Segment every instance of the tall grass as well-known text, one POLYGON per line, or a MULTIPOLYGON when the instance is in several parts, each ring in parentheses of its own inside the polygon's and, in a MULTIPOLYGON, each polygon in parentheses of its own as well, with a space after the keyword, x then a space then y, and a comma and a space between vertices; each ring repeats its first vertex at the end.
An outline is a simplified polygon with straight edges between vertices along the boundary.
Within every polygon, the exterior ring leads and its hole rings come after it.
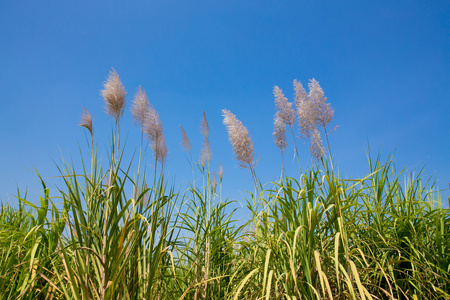
POLYGON ((107 164, 102 164, 97 152, 92 117, 85 109, 81 124, 90 133, 89 156, 78 166, 65 161, 59 168, 63 186, 52 193, 38 173, 42 186, 42 195, 38 202, 18 193, 16 205, 1 204, 0 213, 0 299, 439 299, 450 299, 450 210, 442 207, 438 191, 418 174, 405 174, 396 170, 390 158, 383 162, 380 157, 369 158, 369 174, 363 178, 349 179, 340 177, 333 164, 328 136, 331 131, 328 127, 334 113, 317 81, 311 80, 307 94, 300 82, 294 81, 296 112, 277 86, 274 91, 277 108, 274 138, 282 156, 287 144, 284 126, 289 126, 297 157, 299 153, 294 129, 298 118, 299 135, 309 146, 311 161, 310 167, 301 172, 295 177, 290 177, 281 169, 280 179, 266 187, 258 179, 252 140, 246 127, 228 109, 222 112, 239 165, 249 170, 255 186, 246 203, 252 218, 245 221, 235 219, 233 200, 222 198, 222 168, 217 173, 210 169, 209 125, 204 112, 201 124, 203 142, 200 162, 193 162, 189 138, 182 127, 182 144, 188 155, 193 177, 191 185, 185 190, 167 184, 164 167, 168 152, 159 115, 151 105, 143 89, 139 88, 133 103, 132 111, 136 125, 141 129, 141 142, 138 160, 124 161, 125 143, 120 138, 120 120, 124 112, 126 93, 117 73, 113 70, 104 85, 103 94, 107 113, 114 118, 114 129, 110 142, 107 164), (153 153, 153 169, 146 170, 147 157, 143 147, 144 135, 149 139, 153 153), (320 132, 326 136, 327 146, 322 146, 320 132))

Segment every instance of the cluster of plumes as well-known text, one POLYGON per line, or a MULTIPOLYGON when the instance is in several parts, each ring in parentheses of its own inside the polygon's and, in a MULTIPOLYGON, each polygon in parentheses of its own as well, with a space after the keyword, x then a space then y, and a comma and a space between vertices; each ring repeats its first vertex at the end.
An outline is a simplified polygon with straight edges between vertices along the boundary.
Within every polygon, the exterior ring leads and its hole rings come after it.
POLYGON ((83 107, 84 112, 83 113, 81 119, 81 123, 78 125, 84 127, 89 130, 90 134, 91 134, 91 138, 93 138, 93 125, 92 116, 88 110, 83 107))
POLYGON ((206 163, 210 161, 212 156, 212 152, 210 147, 209 138, 209 125, 206 116, 205 112, 203 110, 203 117, 202 117, 200 130, 203 137, 203 141, 201 150, 200 163, 202 167, 203 168, 204 168, 206 163))
MULTIPOLYGON (((210 146, 209 137, 210 132, 209 125, 205 112, 203 110, 203 113, 201 121, 200 132, 203 137, 203 139, 201 151, 200 158, 199 162, 203 170, 205 169, 206 163, 209 163, 212 157, 212 151, 210 146)), ((191 148, 191 144, 187 134, 182 126, 180 124, 181 145, 184 151, 188 152, 190 155, 191 148)), ((216 171, 213 171, 211 175, 211 187, 215 190, 218 183, 216 176, 216 171)), ((223 167, 221 162, 219 168, 217 171, 219 178, 219 182, 222 183, 223 177, 223 167)))
POLYGON ((159 162, 163 165, 168 157, 168 150, 163 131, 163 126, 160 120, 159 115, 150 103, 144 89, 140 86, 139 86, 134 98, 131 110, 134 122, 141 130, 151 142, 151 148, 152 148, 155 160, 159 162))
MULTIPOLYGON (((319 126, 327 134, 332 131, 327 131, 328 124, 333 120, 334 111, 329 103, 326 103, 327 99, 324 95, 323 91, 319 84, 315 79, 311 79, 308 85, 309 89, 308 94, 301 83, 295 79, 293 83, 295 94, 295 104, 298 120, 300 137, 308 141, 310 149, 311 155, 318 160, 323 156, 324 152, 320 135, 319 126)), ((295 112, 292 106, 284 96, 281 89, 275 85, 274 89, 275 103, 277 107, 277 111, 274 122, 274 137, 277 147, 283 152, 286 147, 285 126, 292 127, 295 122, 295 112)))
MULTIPOLYGON (((295 124, 297 113, 300 137, 308 141, 310 148, 311 155, 318 159, 324 154, 319 128, 323 129, 326 135, 334 130, 326 130, 333 118, 334 111, 329 104, 320 85, 315 79, 311 79, 308 85, 309 93, 306 92, 302 84, 297 80, 293 82, 295 93, 295 111, 292 106, 279 87, 275 86, 273 91, 277 110, 274 120, 274 130, 273 134, 276 145, 283 154, 287 146, 286 126, 290 126, 291 132, 295 124)), ((140 86, 135 96, 131 110, 135 124, 141 128, 142 132, 150 140, 155 159, 163 165, 167 159, 168 151, 159 115, 150 103, 144 90, 140 86)), ((253 143, 247 130, 234 114, 224 108, 222 112, 224 118, 223 122, 226 126, 236 159, 240 162, 240 167, 253 169, 254 163, 253 143)), ((106 104, 106 112, 114 118, 117 124, 124 111, 126 100, 126 91, 116 71, 112 68, 101 92, 106 104)), ((201 125, 201 133, 203 137, 203 142, 201 151, 200 162, 203 168, 210 160, 212 155, 209 140, 209 126, 204 110, 201 125)), ((92 116, 85 108, 80 125, 88 130, 93 138, 92 116)), ((180 125, 183 149, 189 153, 191 149, 190 142, 184 129, 180 125)), ((222 165, 218 175, 222 182, 222 165)))
MULTIPOLYGON (((147 138, 150 140, 155 159, 163 165, 168 157, 168 150, 163 131, 163 127, 158 114, 150 103, 144 90, 140 85, 134 98, 131 110, 135 124, 141 128, 142 133, 145 133, 147 138)), ((107 114, 111 116, 116 120, 116 126, 124 112, 126 101, 126 92, 117 72, 113 68, 103 85, 105 89, 101 90, 101 94, 104 99, 106 106, 105 106, 107 114)), ((84 107, 84 112, 81 121, 79 125, 88 129, 93 138, 92 116, 84 107)))
POLYGON ((276 146, 277 146, 282 154, 285 150, 287 146, 286 131, 286 126, 292 127, 295 123, 295 112, 292 107, 292 103, 288 102, 282 91, 278 86, 274 86, 273 93, 275 98, 275 102, 277 109, 274 120, 274 130, 273 135, 276 146))
POLYGON ((225 109, 222 110, 224 119, 223 122, 226 125, 230 141, 232 145, 235 155, 236 159, 240 162, 239 166, 244 168, 248 168, 252 169, 254 165, 254 158, 253 143, 250 138, 248 130, 243 125, 236 117, 236 116, 229 111, 225 109))
POLYGON ((126 92, 117 72, 112 68, 106 82, 104 84, 104 88, 101 92, 102 97, 105 99, 106 109, 107 114, 113 117, 117 122, 123 114, 125 106, 126 101, 125 96, 126 98, 126 92))

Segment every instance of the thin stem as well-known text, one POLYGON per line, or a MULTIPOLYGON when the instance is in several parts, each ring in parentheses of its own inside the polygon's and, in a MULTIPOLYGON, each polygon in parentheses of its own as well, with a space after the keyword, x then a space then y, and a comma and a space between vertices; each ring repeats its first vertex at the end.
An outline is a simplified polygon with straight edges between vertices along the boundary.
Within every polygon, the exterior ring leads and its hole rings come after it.
POLYGON ((334 172, 334 167, 332 159, 332 156, 329 143, 328 134, 325 126, 324 125, 324 130, 326 138, 328 151, 330 158, 330 160, 333 172, 334 172))
POLYGON ((280 180, 282 180, 284 171, 284 166, 283 157, 283 153, 284 152, 280 151, 281 159, 281 171, 280 180))
POLYGON ((120 125, 119 120, 118 118, 116 122, 117 130, 117 151, 116 156, 117 154, 117 161, 119 160, 120 144, 120 125))
POLYGON ((311 168, 312 168, 314 163, 313 160, 313 154, 311 141, 311 137, 309 135, 308 137, 308 142, 310 153, 311 164, 311 168))
POLYGON ((152 198, 152 215, 153 213, 153 203, 155 203, 156 197, 156 182, 157 166, 157 159, 155 156, 154 173, 154 177, 153 190, 154 190, 152 198))
POLYGON ((252 175, 252 177, 255 187, 255 194, 258 198, 258 204, 254 203, 255 208, 258 206, 262 195, 262 191, 260 191, 260 187, 259 189, 256 173, 253 164, 248 164, 250 171, 252 175), (260 194, 261 192, 261 196, 260 194))
POLYGON ((301 166, 299 156, 298 149, 296 143, 296 141, 292 126, 290 124, 289 126, 293 139, 295 151, 295 153, 297 157, 300 172, 301 174, 301 166))
MULTIPOLYGON (((140 187, 140 183, 139 179, 140 175, 140 171, 142 163, 143 153, 142 155, 143 139, 144 130, 142 125, 141 128, 141 136, 140 147, 139 158, 138 167, 135 184, 134 186, 135 194, 135 198, 136 202, 138 198, 139 197, 139 193, 141 193, 144 191, 145 181, 142 185, 142 187, 140 187)), ((141 212, 142 211, 145 197, 143 197, 139 203, 138 210, 139 208, 141 212)), ((145 180, 145 173, 144 175, 144 182, 145 180)))
MULTIPOLYGON (((193 186, 195 190, 195 173, 193 164, 191 151, 189 151, 189 158, 192 172, 193 182, 193 186)), ((195 195, 194 196, 195 198, 195 195)))

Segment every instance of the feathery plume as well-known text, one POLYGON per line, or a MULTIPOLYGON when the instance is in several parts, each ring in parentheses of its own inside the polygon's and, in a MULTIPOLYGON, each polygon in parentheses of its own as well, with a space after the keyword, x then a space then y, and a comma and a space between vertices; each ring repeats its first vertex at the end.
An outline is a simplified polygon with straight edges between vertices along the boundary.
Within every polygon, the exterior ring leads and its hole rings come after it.
POLYGON ((101 95, 102 95, 106 103, 106 110, 107 114, 111 115, 117 122, 123 114, 126 100, 125 101, 126 92, 117 72, 113 68, 110 72, 106 82, 104 84, 104 90, 101 91, 101 95))
POLYGON ((212 179, 211 184, 213 191, 215 191, 218 183, 217 184, 216 174, 214 170, 212 174, 212 179))
POLYGON ((299 105, 306 100, 307 96, 307 94, 303 86, 300 81, 297 81, 296 78, 293 82, 294 89, 295 93, 295 105, 297 106, 299 105))
POLYGON ((148 113, 146 119, 145 118, 144 130, 148 139, 151 141, 151 146, 154 153, 154 158, 162 164, 166 161, 168 151, 163 132, 163 126, 160 120, 159 115, 153 107, 149 103, 148 108, 148 113))
POLYGON ((324 95, 323 91, 319 84, 320 83, 313 78, 308 85, 310 90, 310 96, 312 100, 316 103, 318 113, 317 114, 317 123, 325 129, 332 120, 334 115, 334 111, 329 103, 326 103, 327 99, 324 95))
POLYGON ((295 123, 295 112, 293 108, 292 110, 292 103, 289 102, 282 92, 282 91, 278 86, 274 86, 273 92, 275 97, 275 101, 279 114, 280 117, 286 125, 291 126, 295 123))
POLYGON ((307 94, 301 83, 294 79, 295 102, 299 119, 300 135, 299 136, 309 141, 311 155, 315 157, 318 160, 325 154, 322 146, 322 142, 320 138, 320 134, 317 126, 322 126, 326 137, 329 155, 331 160, 331 157, 330 149, 328 139, 328 133, 333 132, 337 127, 327 132, 327 127, 332 120, 334 115, 334 111, 329 103, 326 103, 327 99, 324 95, 323 91, 319 84, 319 82, 312 78, 308 84, 309 89, 309 93, 307 94))
POLYGON ((201 122, 201 133, 204 137, 205 139, 209 138, 209 124, 206 117, 205 111, 203 109, 203 116, 201 122))
POLYGON ((287 146, 287 141, 285 133, 286 129, 286 126, 281 116, 280 112, 277 112, 275 116, 274 123, 274 130, 273 135, 275 143, 277 147, 281 152, 282 153, 284 152, 287 146))
POLYGON ((222 110, 224 119, 223 122, 227 127, 228 135, 234 151, 236 159, 240 162, 239 166, 245 168, 249 168, 251 169, 254 164, 253 160, 254 160, 253 142, 252 142, 248 131, 244 125, 236 118, 236 116, 229 111, 225 109, 222 110))
POLYGON ((205 163, 210 161, 211 159, 212 154, 209 141, 209 125, 206 116, 205 111, 203 111, 203 115, 200 129, 202 134, 204 138, 202 145, 200 160, 200 162, 203 168, 205 167, 205 163))
POLYGON ((200 162, 203 169, 205 166, 206 162, 208 162, 211 160, 212 154, 210 147, 210 144, 208 139, 204 139, 202 146, 200 158, 200 162))
POLYGON ((133 104, 131 110, 135 124, 140 127, 142 131, 144 128, 145 120, 148 114, 149 107, 149 103, 147 95, 146 96, 145 90, 143 90, 141 86, 139 86, 133 101, 133 104))
POLYGON ((324 93, 319 84, 318 81, 313 78, 312 80, 311 78, 308 84, 308 87, 310 91, 309 94, 309 96, 313 101, 318 102, 324 97, 324 93))
POLYGON ((92 138, 93 136, 93 129, 92 116, 88 110, 83 107, 84 112, 83 113, 81 119, 81 123, 78 125, 84 127, 89 130, 92 138))
POLYGON ((183 148, 186 152, 190 152, 191 150, 191 145, 188 137, 183 127, 180 124, 181 138, 181 144, 183 148))
POLYGON ((164 165, 167 159, 168 155, 168 150, 164 135, 163 134, 158 138, 157 142, 152 144, 152 148, 155 154, 155 156, 156 160, 160 162, 163 166, 164 165))
POLYGON ((310 140, 317 123, 317 114, 318 116, 317 106, 316 102, 312 101, 312 98, 307 94, 302 85, 298 80, 294 80, 295 99, 299 124, 300 137, 304 139, 310 140))
POLYGON ((163 127, 158 114, 151 104, 149 104, 148 109, 148 114, 145 120, 144 128, 147 135, 147 138, 152 142, 157 141, 158 139, 162 134, 163 127))
POLYGON ((312 134, 310 146, 310 150, 313 157, 318 161, 320 160, 324 153, 324 150, 322 145, 322 141, 320 137, 320 133, 318 129, 316 128, 315 128, 312 134))
POLYGON ((223 177, 223 168, 222 161, 219 166, 219 170, 218 171, 220 183, 222 183, 223 177))

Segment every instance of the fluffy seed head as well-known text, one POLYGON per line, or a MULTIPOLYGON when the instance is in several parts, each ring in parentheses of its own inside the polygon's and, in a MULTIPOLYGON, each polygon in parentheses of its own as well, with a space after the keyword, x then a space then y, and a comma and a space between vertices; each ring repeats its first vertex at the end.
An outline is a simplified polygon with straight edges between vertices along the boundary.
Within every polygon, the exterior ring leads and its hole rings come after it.
POLYGON ((287 141, 285 133, 286 129, 286 126, 281 116, 280 117, 280 112, 277 112, 275 116, 274 123, 274 130, 273 135, 275 143, 277 147, 281 152, 282 153, 284 152, 287 146, 287 141))
POLYGON ((316 127, 313 132, 311 137, 310 148, 311 153, 318 162, 322 156, 324 155, 324 150, 323 148, 319 130, 316 127))
POLYGON ((317 103, 308 95, 300 82, 294 79, 295 101, 299 123, 300 136, 301 138, 309 140, 311 137, 315 128, 316 128, 318 111, 317 108, 317 103))
POLYGON ((223 178, 223 168, 222 161, 219 166, 219 170, 218 171, 220 182, 222 182, 223 178))
POLYGON ((133 101, 133 104, 131 110, 135 124, 143 129, 145 122, 145 120, 148 114, 149 104, 148 98, 144 90, 139 86, 133 101))
POLYGON ((153 107, 149 103, 148 109, 148 113, 146 119, 145 118, 144 130, 148 139, 150 140, 151 144, 154 154, 154 158, 162 164, 165 162, 168 154, 168 151, 163 132, 163 126, 160 120, 159 115, 153 107))
POLYGON ((223 122, 226 125, 230 141, 232 145, 235 155, 236 159, 240 162, 239 166, 245 168, 249 168, 254 165, 254 158, 253 143, 250 138, 248 130, 243 125, 236 117, 236 116, 229 111, 225 109, 222 110, 224 119, 223 122))
POLYGON ((275 101, 279 114, 280 117, 286 125, 291 126, 295 123, 295 112, 293 108, 292 110, 292 103, 289 102, 282 92, 282 91, 278 86, 274 86, 274 88, 273 92, 275 97, 275 101))
POLYGON ((92 116, 88 110, 87 110, 83 107, 84 112, 83 113, 81 119, 81 123, 78 125, 84 127, 89 130, 92 138, 93 136, 93 131, 92 116))
POLYGON ((105 101, 107 114, 111 115, 117 122, 123 114, 126 100, 125 99, 126 93, 125 89, 120 80, 119 76, 113 68, 110 72, 106 82, 104 82, 104 90, 101 91, 101 94, 105 101))
POLYGON ((181 144, 183 148, 186 152, 190 152, 191 150, 191 145, 188 137, 183 127, 180 124, 181 138, 181 144))
POLYGON ((203 116, 201 121, 201 125, 200 129, 201 133, 204 137, 206 140, 209 136, 209 124, 206 117, 205 111, 203 109, 203 116))
POLYGON ((206 163, 210 161, 212 156, 212 152, 210 146, 209 140, 208 139, 204 139, 201 150, 200 161, 201 164, 203 168, 205 167, 206 163))
POLYGON ((332 120, 334 115, 334 111, 329 103, 326 103, 327 99, 324 95, 323 91, 319 84, 319 82, 314 79, 312 79, 309 84, 310 94, 311 99, 316 103, 317 109, 317 123, 325 129, 332 120))
POLYGON ((296 78, 293 82, 294 89, 295 93, 295 102, 296 106, 297 106, 307 98, 307 94, 303 86, 300 81, 297 81, 296 78))
POLYGON ((168 150, 164 135, 161 135, 158 139, 156 143, 152 143, 152 148, 154 152, 155 158, 158 161, 163 165, 164 165, 167 159, 168 155, 168 150))
POLYGON ((205 112, 203 110, 203 118, 202 116, 200 131, 204 138, 201 150, 200 162, 203 168, 205 165, 205 163, 210 161, 212 156, 212 152, 210 147, 209 138, 209 125, 206 116, 205 112))
POLYGON ((313 77, 308 84, 309 90, 309 96, 313 102, 320 102, 323 97, 324 97, 324 93, 320 86, 318 81, 316 81, 313 77))

